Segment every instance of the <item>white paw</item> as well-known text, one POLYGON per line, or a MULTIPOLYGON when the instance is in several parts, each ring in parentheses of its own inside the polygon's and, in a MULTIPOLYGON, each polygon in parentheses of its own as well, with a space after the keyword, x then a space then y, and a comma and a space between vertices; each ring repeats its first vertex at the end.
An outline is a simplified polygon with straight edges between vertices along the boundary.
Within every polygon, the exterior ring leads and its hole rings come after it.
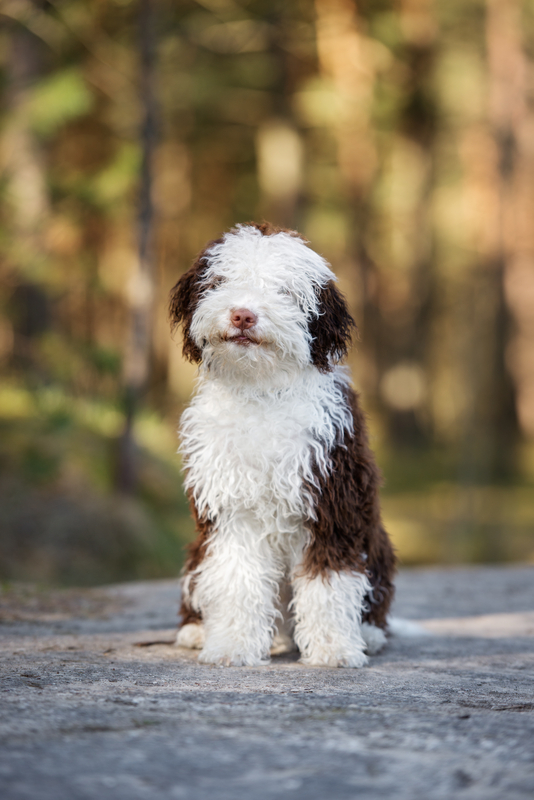
POLYGON ((202 649, 204 645, 205 635, 204 626, 200 623, 190 623, 183 626, 178 630, 176 638, 176 645, 179 646, 190 649, 202 649))
POLYGON ((270 663, 270 659, 264 659, 251 654, 224 654, 219 651, 211 650, 204 648, 199 655, 198 659, 199 663, 208 664, 225 667, 236 666, 264 666, 270 663))
POLYGON ((364 666, 368 663, 368 659, 363 651, 355 651, 348 653, 333 653, 326 651, 319 651, 304 656, 300 659, 301 663, 310 666, 352 668, 360 668, 364 666))
POLYGON ((369 623, 362 623, 361 628, 361 635, 365 642, 366 646, 366 651, 369 655, 373 655, 381 651, 388 640, 383 630, 369 623))

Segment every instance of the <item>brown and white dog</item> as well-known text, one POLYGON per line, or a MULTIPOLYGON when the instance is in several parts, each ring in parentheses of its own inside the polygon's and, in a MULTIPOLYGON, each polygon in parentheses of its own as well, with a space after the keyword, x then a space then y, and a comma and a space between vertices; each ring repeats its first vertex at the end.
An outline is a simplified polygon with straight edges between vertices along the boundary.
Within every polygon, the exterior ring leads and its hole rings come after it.
POLYGON ((186 472, 186 484, 199 535, 190 548, 182 585, 181 627, 176 641, 181 646, 201 648, 200 662, 229 665, 267 664, 270 653, 297 646, 303 662, 310 665, 360 667, 385 644, 386 617, 393 596, 394 552, 381 522, 378 496, 379 474, 368 445, 365 421, 346 369, 339 364, 347 352, 354 323, 328 264, 295 232, 253 223, 239 226, 207 246, 171 291, 172 324, 183 328, 183 355, 201 366, 197 391, 181 422, 182 451, 186 472))

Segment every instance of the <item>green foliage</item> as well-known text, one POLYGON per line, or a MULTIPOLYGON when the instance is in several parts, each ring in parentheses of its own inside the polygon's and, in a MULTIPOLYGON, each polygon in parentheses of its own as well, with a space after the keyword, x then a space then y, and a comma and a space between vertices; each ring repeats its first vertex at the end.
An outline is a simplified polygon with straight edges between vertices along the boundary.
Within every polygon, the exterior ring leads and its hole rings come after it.
POLYGON ((114 349, 109 347, 103 347, 90 343, 87 347, 87 355, 93 365, 99 374, 104 375, 111 375, 117 377, 120 371, 122 359, 121 354, 114 349))
MULTIPOLYGON (((121 416, 111 408, 80 401, 61 393, 42 391, 32 392, 12 387, 11 393, 0 393, 0 440, 0 543, 2 579, 37 580, 54 583, 86 585, 144 577, 177 577, 183 558, 183 546, 191 535, 191 522, 181 484, 178 459, 174 456, 173 431, 167 430, 168 448, 164 454, 141 445, 136 455, 140 465, 137 498, 128 498, 114 492, 114 467, 121 416)), ((150 430, 166 429, 166 424, 151 415, 150 430)))
MULTIPOLYGON (((127 0, 73 1, 41 5, 39 29, 6 19, 0 44, 1 144, 5 156, 0 167, 0 416, 0 544, 5 574, 84 582, 177 572, 182 544, 191 534, 175 449, 175 423, 194 381, 172 349, 165 319, 168 291, 203 244, 236 222, 264 218, 301 230, 335 267, 362 332, 351 365, 374 426, 385 476, 385 513, 403 558, 410 562, 526 558, 532 553, 531 507, 525 498, 534 473, 532 441, 518 416, 520 387, 531 386, 529 323, 510 303, 514 284, 506 270, 530 258, 534 176, 528 133, 533 124, 527 77, 532 71, 534 22, 533 2, 520 2, 510 29, 489 23, 491 14, 509 4, 477 0, 414 4, 380 0, 329 2, 152 0, 155 17, 155 78, 148 99, 158 111, 154 151, 148 161, 155 218, 149 244, 154 263, 152 287, 138 278, 139 191, 143 157, 141 135, 148 100, 141 80, 139 3, 127 0), (117 495, 117 443, 124 426, 123 358, 136 334, 134 322, 147 297, 152 297, 151 368, 143 412, 135 422, 140 480, 134 498, 117 495), (260 135, 274 121, 289 127, 301 151, 301 178, 293 197, 275 197, 262 184, 258 161, 260 135), (419 389, 409 398, 399 376, 414 376, 419 389), (496 124, 496 97, 507 97, 496 124), (517 66, 512 80, 505 64, 517 66)), ((518 292, 533 316, 528 287, 518 292)))
POLYGON ((72 120, 85 115, 91 111, 94 103, 94 96, 87 86, 79 68, 74 67, 56 72, 39 82, 32 90, 28 109, 31 125, 38 134, 49 137, 55 133, 60 126, 72 120))
POLYGON ((91 192, 96 203, 104 208, 108 213, 112 213, 116 203, 122 199, 135 187, 138 177, 141 157, 138 145, 134 143, 126 142, 119 148, 114 159, 94 177, 91 183, 91 192))

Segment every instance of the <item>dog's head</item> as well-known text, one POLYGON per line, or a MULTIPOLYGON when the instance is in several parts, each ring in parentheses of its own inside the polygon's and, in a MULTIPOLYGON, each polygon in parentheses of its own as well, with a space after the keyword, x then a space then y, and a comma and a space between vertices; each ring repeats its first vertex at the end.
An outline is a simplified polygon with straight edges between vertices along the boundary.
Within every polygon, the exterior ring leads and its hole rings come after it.
POLYGON ((193 362, 203 362, 209 369, 239 371, 249 373, 270 372, 278 367, 287 370, 311 364, 325 373, 346 355, 354 324, 343 297, 335 286, 335 277, 326 261, 307 246, 306 241, 295 232, 276 228, 267 223, 260 225, 252 223, 238 226, 206 247, 171 291, 170 311, 173 328, 181 324, 183 329, 183 354, 193 362))

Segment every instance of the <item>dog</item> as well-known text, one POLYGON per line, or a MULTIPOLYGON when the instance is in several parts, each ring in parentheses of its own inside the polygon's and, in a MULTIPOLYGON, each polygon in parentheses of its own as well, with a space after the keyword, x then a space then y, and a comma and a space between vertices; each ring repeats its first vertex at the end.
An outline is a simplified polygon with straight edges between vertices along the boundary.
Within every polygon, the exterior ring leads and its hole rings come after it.
POLYGON ((354 323, 328 263, 296 232, 264 223, 241 224, 207 246, 171 291, 170 311, 172 327, 182 326, 184 357, 200 366, 197 392, 181 419, 181 449, 186 473, 185 486, 196 522, 197 538, 189 549, 182 582, 181 624, 176 644, 200 650, 200 663, 233 666, 266 665, 271 653, 298 649, 304 665, 359 668, 386 643, 387 616, 394 592, 395 554, 381 521, 378 495, 380 476, 368 444, 365 419, 342 359, 347 355, 354 323))

